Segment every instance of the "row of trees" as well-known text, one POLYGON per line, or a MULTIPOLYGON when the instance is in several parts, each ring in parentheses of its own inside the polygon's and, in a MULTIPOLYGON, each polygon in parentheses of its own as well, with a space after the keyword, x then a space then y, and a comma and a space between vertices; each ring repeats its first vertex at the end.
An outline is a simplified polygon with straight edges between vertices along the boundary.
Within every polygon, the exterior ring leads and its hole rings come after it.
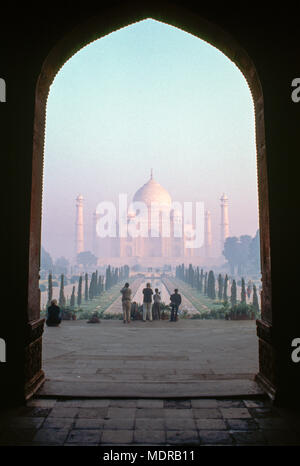
MULTIPOLYGON (((75 294, 75 284, 72 288, 72 292, 70 300, 70 307, 80 306, 83 300, 87 302, 102 294, 105 290, 109 290, 114 285, 120 281, 129 278, 129 267, 126 265, 119 268, 114 268, 109 265, 106 269, 105 275, 99 275, 97 271, 93 272, 90 279, 88 273, 79 276, 77 291, 77 298, 75 294)), ((66 308, 66 301, 64 292, 65 280, 64 274, 61 274, 60 281, 60 287, 58 304, 62 308, 66 308)), ((48 279, 48 295, 47 306, 50 305, 53 295, 53 289, 52 274, 49 272, 48 279)))
MULTIPOLYGON (((183 264, 176 267, 176 277, 184 281, 192 287, 197 289, 201 293, 207 296, 211 299, 216 299, 217 296, 220 301, 228 302, 229 300, 233 308, 237 303, 237 285, 236 280, 233 279, 230 286, 230 299, 228 299, 228 294, 229 278, 227 274, 223 277, 220 273, 216 279, 213 271, 205 272, 198 267, 193 267, 191 263, 187 269, 183 264)), ((252 304, 257 312, 259 311, 259 304, 256 285, 253 284, 252 289, 253 291, 252 304)), ((241 284, 241 291, 240 304, 246 304, 246 298, 247 294, 245 281, 242 277, 241 284)))
MULTIPOLYGON (((176 267, 176 277, 186 282, 192 287, 197 289, 201 293, 208 296, 212 299, 216 299, 216 283, 215 276, 213 271, 205 272, 198 267, 194 268, 191 263, 187 269, 183 264, 176 267)), ((228 275, 227 277, 227 273, 224 279, 221 274, 219 274, 218 281, 218 298, 226 301, 227 299, 228 275)))
POLYGON ((122 280, 125 280, 129 278, 129 267, 130 266, 126 265, 122 267, 113 268, 109 265, 106 269, 105 280, 105 289, 107 290, 113 286, 113 285, 122 280))

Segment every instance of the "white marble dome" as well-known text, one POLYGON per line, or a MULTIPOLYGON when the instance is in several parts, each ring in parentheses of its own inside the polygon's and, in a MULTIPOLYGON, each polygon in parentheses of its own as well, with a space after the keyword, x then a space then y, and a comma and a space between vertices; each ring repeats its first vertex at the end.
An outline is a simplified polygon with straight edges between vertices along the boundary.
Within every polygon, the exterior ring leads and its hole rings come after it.
POLYGON ((154 180, 152 175, 148 182, 143 185, 135 194, 133 198, 133 202, 143 202, 147 205, 151 205, 151 201, 157 203, 161 206, 165 206, 170 207, 172 202, 171 196, 166 189, 162 187, 159 183, 154 180))

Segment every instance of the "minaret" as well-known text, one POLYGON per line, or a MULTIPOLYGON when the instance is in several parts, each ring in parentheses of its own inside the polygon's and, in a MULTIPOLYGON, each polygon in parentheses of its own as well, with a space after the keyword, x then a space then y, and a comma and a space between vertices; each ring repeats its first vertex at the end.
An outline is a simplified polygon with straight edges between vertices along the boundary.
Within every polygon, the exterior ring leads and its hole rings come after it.
POLYGON ((221 202, 220 207, 221 205, 221 239, 220 237, 221 243, 221 251, 223 251, 224 245, 224 243, 226 239, 229 235, 229 229, 228 208, 228 198, 227 196, 224 192, 220 199, 221 202))
POLYGON ((211 226, 211 215, 210 211, 206 211, 205 214, 205 245, 204 243, 205 249, 205 255, 206 257, 210 257, 211 255, 212 237, 211 226))
POLYGON ((83 221, 83 197, 81 194, 77 196, 76 201, 76 232, 75 245, 75 249, 76 255, 84 251, 84 242, 83 221))

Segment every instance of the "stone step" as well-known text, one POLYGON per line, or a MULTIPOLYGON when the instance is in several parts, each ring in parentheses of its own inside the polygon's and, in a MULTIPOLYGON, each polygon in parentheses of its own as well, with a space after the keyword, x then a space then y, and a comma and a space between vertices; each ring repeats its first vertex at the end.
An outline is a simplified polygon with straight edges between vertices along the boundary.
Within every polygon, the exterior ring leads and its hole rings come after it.
POLYGON ((134 380, 132 383, 104 382, 93 382, 93 383, 81 381, 77 382, 72 382, 49 380, 46 381, 38 393, 38 397, 53 397, 58 396, 73 397, 120 398, 178 398, 209 397, 207 398, 237 396, 241 397, 260 396, 265 394, 254 381, 243 379, 235 379, 233 380, 224 380, 218 381, 212 380, 193 382, 156 383, 142 382, 136 383, 134 380))

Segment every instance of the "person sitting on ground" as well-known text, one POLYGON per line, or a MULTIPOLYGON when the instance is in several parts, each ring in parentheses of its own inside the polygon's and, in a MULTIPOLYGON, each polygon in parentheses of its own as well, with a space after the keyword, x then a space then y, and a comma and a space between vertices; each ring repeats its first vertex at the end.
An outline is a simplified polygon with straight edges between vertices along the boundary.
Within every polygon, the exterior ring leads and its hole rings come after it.
POLYGON ((47 326, 59 326, 59 325, 61 322, 61 310, 59 306, 57 305, 57 301, 58 300, 54 299, 51 301, 51 305, 48 308, 47 312, 46 323, 47 326))
POLYGON ((152 311, 153 319, 156 320, 160 320, 160 314, 161 296, 158 288, 155 289, 155 293, 153 296, 153 300, 154 302, 152 307, 152 311))
POLYGON ((86 322, 89 323, 100 323, 99 315, 97 311, 95 311, 92 315, 90 319, 86 322))
POLYGON ((143 289, 143 293, 144 297, 143 300, 143 321, 145 322, 148 314, 148 316, 149 320, 152 321, 152 299, 153 291, 151 288, 151 287, 150 283, 147 283, 146 288, 143 289))
POLYGON ((135 300, 133 303, 132 301, 131 308, 131 316, 132 320, 137 320, 138 318, 139 311, 138 304, 135 300))
POLYGON ((170 321, 173 322, 173 321, 176 322, 177 320, 177 316, 178 310, 182 300, 181 297, 182 296, 178 293, 178 289, 175 289, 173 294, 170 296, 171 304, 171 317, 170 321))
POLYGON ((129 283, 125 283, 124 287, 120 290, 120 291, 122 295, 122 300, 123 318, 123 322, 126 323, 130 323, 131 319, 131 296, 132 292, 130 288, 129 287, 129 283))

